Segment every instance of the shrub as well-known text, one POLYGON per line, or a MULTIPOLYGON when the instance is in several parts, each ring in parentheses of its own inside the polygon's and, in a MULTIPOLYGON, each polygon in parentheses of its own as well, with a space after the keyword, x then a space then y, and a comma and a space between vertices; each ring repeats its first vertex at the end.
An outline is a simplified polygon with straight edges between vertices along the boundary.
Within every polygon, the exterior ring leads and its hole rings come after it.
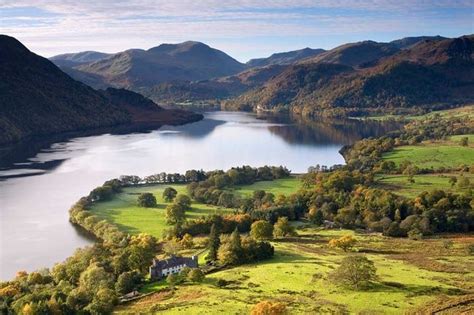
POLYGON ((203 281, 205 276, 201 269, 197 268, 194 268, 190 270, 187 276, 187 280, 191 282, 201 282, 203 281))
POLYGON ((278 302, 261 301, 253 307, 251 311, 251 315, 282 315, 287 314, 287 312, 286 305, 282 303, 278 302))
POLYGON ((155 196, 151 193, 143 193, 141 194, 140 194, 137 200, 138 206, 142 207, 146 207, 148 208, 157 206, 157 201, 155 196))

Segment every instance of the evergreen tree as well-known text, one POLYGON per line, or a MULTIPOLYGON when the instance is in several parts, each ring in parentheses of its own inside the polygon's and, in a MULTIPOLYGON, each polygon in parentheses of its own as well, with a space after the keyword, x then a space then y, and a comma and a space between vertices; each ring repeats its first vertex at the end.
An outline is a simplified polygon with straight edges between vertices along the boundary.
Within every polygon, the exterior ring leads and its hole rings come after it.
POLYGON ((209 252, 205 259, 208 261, 216 261, 217 259, 217 255, 220 244, 220 234, 215 224, 212 224, 209 236, 208 244, 209 252))

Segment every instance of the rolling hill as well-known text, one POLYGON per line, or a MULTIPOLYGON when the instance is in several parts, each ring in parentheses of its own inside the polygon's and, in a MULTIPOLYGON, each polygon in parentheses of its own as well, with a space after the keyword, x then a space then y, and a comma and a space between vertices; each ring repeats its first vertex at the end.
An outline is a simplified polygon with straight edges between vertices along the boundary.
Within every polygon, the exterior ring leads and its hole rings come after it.
POLYGON ((123 90, 115 90, 97 91, 82 83, 75 81, 48 60, 31 52, 16 39, 5 35, 0 35, 0 144, 8 143, 35 136, 59 133, 67 131, 77 131, 137 122, 181 123, 202 118, 202 116, 187 112, 163 110, 151 101, 138 94, 123 90))

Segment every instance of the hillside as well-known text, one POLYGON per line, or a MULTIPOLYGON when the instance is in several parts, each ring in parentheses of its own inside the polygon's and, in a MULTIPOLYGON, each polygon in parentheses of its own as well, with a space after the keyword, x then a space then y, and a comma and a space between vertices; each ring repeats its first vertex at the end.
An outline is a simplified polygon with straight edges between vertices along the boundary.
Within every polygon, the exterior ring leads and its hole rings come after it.
POLYGON ((111 56, 111 54, 93 51, 83 51, 85 52, 73 53, 68 53, 55 56, 48 58, 59 67, 72 67, 84 64, 98 61, 107 58, 111 56))
POLYGON ((312 58, 304 60, 305 63, 330 63, 341 64, 356 67, 362 67, 370 65, 375 62, 384 57, 391 56, 400 50, 394 46, 388 43, 380 43, 372 41, 364 41, 362 42, 345 44, 320 54, 312 58))
POLYGON ((407 37, 389 42, 391 43, 389 44, 395 45, 397 48, 402 49, 410 48, 420 42, 425 41, 435 41, 444 40, 448 38, 444 37, 438 35, 436 36, 427 36, 407 37))
POLYGON ((324 115, 358 114, 364 111, 379 108, 392 109, 396 108, 431 107, 446 104, 466 103, 474 100, 474 66, 472 56, 474 36, 466 36, 461 38, 421 42, 408 49, 396 52, 384 44, 366 43, 376 48, 366 55, 354 52, 360 50, 360 45, 340 47, 297 65, 288 67, 284 72, 265 83, 263 87, 254 89, 224 104, 225 108, 249 108, 265 110, 272 110, 284 108, 307 115, 320 115, 322 110, 326 110, 324 115))
MULTIPOLYGON (((165 116, 168 122, 174 122, 174 112, 164 111, 153 103, 142 96, 132 92, 115 90, 97 91, 83 84, 72 79, 48 60, 31 52, 17 40, 8 36, 0 35, 0 144, 7 143, 35 136, 71 131, 83 130, 135 122, 143 122, 143 117, 152 122, 165 122, 165 116)), ((200 119, 200 115, 178 112, 179 122, 186 122, 185 116, 190 120, 200 119)))
MULTIPOLYGON (((203 80, 235 74, 243 70, 245 66, 221 51, 212 48, 202 43, 190 41, 178 44, 164 44, 147 50, 133 49, 118 53, 106 59, 76 67, 70 74, 75 77, 78 71, 101 79, 103 84, 114 87, 128 88, 134 90, 153 86, 166 81, 182 80, 187 81, 203 80)), ((82 75, 79 79, 92 86, 96 87, 97 83, 88 80, 87 76, 82 75)))
POLYGON ((272 65, 286 65, 294 63, 307 58, 313 57, 322 53, 326 51, 323 49, 318 49, 304 48, 304 49, 286 52, 272 54, 272 55, 266 58, 258 58, 249 60, 246 64, 250 67, 262 67, 272 65))

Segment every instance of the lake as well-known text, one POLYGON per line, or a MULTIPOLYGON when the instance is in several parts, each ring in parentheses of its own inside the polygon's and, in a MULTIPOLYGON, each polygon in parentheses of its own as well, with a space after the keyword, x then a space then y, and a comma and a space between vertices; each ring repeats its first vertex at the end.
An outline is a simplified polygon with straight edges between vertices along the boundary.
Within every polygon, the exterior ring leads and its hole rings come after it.
POLYGON ((349 144, 363 137, 382 135, 395 128, 396 124, 354 121, 308 121, 281 116, 263 119, 251 113, 233 112, 208 112, 203 121, 178 127, 166 127, 146 133, 118 134, 111 133, 96 136, 78 137, 56 142, 46 141, 20 144, 0 150, 0 279, 6 280, 12 278, 18 270, 30 271, 44 267, 49 267, 71 255, 76 248, 90 244, 91 240, 68 222, 68 209, 73 203, 106 180, 126 174, 143 176, 163 172, 184 172, 189 169, 215 170, 244 165, 258 166, 269 165, 284 165, 295 173, 305 172, 309 166, 343 164, 344 160, 338 152, 344 144, 349 144))

